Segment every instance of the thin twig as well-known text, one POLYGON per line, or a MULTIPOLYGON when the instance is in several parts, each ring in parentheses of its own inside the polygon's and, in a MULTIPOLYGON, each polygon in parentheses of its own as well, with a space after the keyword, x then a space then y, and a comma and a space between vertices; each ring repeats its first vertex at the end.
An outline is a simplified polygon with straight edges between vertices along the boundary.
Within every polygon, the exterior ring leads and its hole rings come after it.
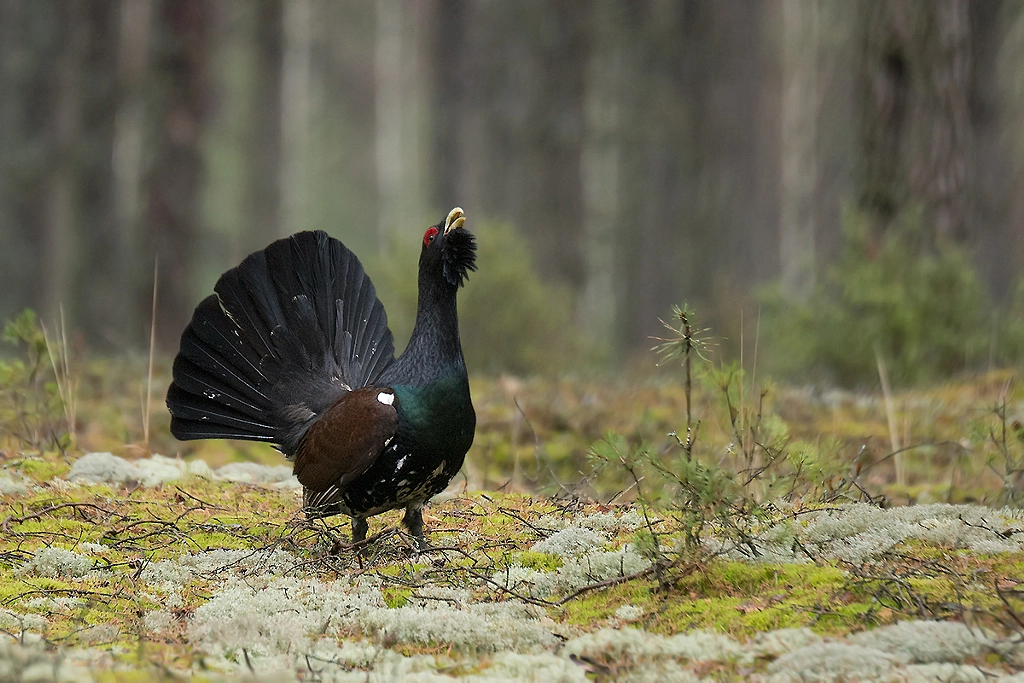
POLYGON ((878 371, 883 393, 892 450, 895 455, 894 461, 897 484, 901 486, 906 485, 904 467, 899 438, 896 428, 896 422, 891 390, 885 364, 880 351, 876 346, 875 352, 878 371))
POLYGON ((4 520, 0 526, 6 534, 10 534, 9 523, 20 524, 33 519, 39 519, 44 515, 65 508, 92 508, 108 515, 121 517, 122 516, 112 511, 90 503, 62 503, 56 505, 50 506, 35 513, 19 517, 9 516, 4 520))
POLYGON ((158 254, 154 262, 154 269, 150 339, 146 393, 143 420, 143 441, 146 452, 150 452, 150 429, 152 386, 153 367, 155 351, 155 335, 158 280, 158 254))
POLYGON ((195 501, 208 508, 215 509, 223 511, 227 511, 227 509, 204 500, 184 490, 180 486, 175 486, 175 489, 182 495, 195 501))

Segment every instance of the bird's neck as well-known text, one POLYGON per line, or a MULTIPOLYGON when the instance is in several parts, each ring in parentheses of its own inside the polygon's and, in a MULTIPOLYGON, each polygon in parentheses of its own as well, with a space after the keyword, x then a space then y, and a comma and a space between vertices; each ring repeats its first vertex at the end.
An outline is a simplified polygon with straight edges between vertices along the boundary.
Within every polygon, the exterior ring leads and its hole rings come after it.
POLYGON ((416 322, 408 345, 396 364, 396 380, 410 384, 429 383, 444 375, 455 373, 466 374, 459 334, 455 287, 421 283, 418 302, 416 322))

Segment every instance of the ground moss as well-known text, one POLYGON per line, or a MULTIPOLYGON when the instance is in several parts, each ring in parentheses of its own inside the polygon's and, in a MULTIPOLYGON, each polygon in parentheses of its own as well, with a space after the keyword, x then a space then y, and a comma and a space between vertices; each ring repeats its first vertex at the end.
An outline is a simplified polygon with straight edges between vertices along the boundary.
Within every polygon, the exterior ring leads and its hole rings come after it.
MULTIPOLYGON (((161 683, 181 680, 181 676, 153 669, 146 668, 134 670, 105 670, 93 674, 93 680, 97 683, 147 683, 152 682, 161 683)), ((189 677, 193 683, 198 683, 215 680, 201 676, 189 677)))
POLYGON ((396 608, 405 606, 412 595, 414 591, 407 588, 385 587, 382 592, 385 603, 389 608, 396 608))
POLYGON ((577 626, 592 627, 597 624, 604 624, 613 619, 617 610, 625 605, 634 605, 646 614, 656 609, 658 602, 653 593, 655 584, 644 581, 637 581, 620 584, 603 591, 587 594, 566 603, 559 608, 561 619, 565 623, 577 626))
MULTIPOLYGON (((563 560, 529 548, 563 526, 596 512, 620 514, 617 507, 581 502, 563 492, 562 500, 519 493, 461 493, 426 507, 425 515, 430 542, 444 549, 418 555, 411 551, 407 538, 384 534, 362 561, 346 548, 328 553, 334 542, 348 543, 348 518, 331 518, 315 531, 303 525, 297 492, 194 478, 154 488, 51 484, 52 477, 66 476, 68 463, 59 453, 6 460, 7 467, 39 486, 0 500, 0 519, 7 519, 7 531, 0 540, 0 603, 6 610, 44 615, 50 620, 44 636, 56 642, 85 646, 84 627, 112 622, 121 628, 115 642, 96 646, 135 671, 97 672, 96 680, 154 680, 147 664, 190 670, 202 660, 185 637, 189 616, 217 592, 227 573, 191 577, 183 586, 148 586, 138 575, 145 563, 208 550, 276 548, 288 550, 301 565, 292 575, 323 580, 368 576, 378 579, 388 608, 404 606, 421 589, 436 586, 469 590, 474 600, 494 603, 519 599, 484 581, 509 563, 544 572, 557 572, 563 560), (105 578, 52 579, 16 573, 36 549, 49 545, 75 549, 110 567, 105 578), (175 620, 167 632, 139 637, 140 618, 153 609, 167 609, 175 620), (28 606, 34 597, 82 596, 83 605, 54 611, 28 606), (104 550, 82 549, 82 543, 101 543, 104 550)), ((744 638, 769 629, 806 626, 821 634, 838 635, 910 618, 951 616, 958 607, 996 615, 1003 607, 995 589, 1015 590, 1024 571, 1024 553, 984 555, 912 540, 857 568, 836 562, 790 564, 709 561, 661 586, 656 573, 615 585, 584 592, 562 604, 537 604, 555 623, 551 628, 566 638, 605 627, 639 626, 665 636, 703 628, 744 638)), ((537 384, 521 403, 540 444, 537 452, 557 471, 581 472, 580 456, 605 429, 655 437, 685 412, 678 386, 655 387, 582 401, 579 384, 537 384)), ((791 436, 814 444, 821 433, 849 435, 853 455, 866 443, 882 455, 889 449, 883 403, 843 394, 830 412, 814 401, 788 395, 773 397, 772 409, 785 413, 791 436)), ((962 481, 950 478, 950 455, 938 446, 907 453, 908 486, 896 486, 886 459, 871 474, 880 489, 903 498, 985 496, 984 466, 965 468, 962 481)), ((911 440, 923 432, 936 440, 963 437, 963 397, 943 408, 937 392, 908 395, 926 406, 908 418, 911 440)), ((507 443, 518 411, 493 405, 478 411, 495 432, 477 444, 505 449, 505 461, 518 454, 525 473, 534 448, 524 426, 515 444, 507 443)), ((452 652, 443 644, 416 644, 393 648, 403 653, 443 655, 456 673, 477 671, 486 660, 452 652)), ((189 453, 215 454, 225 462, 258 454, 270 464, 281 464, 280 456, 267 449, 226 443, 184 448, 189 453)), ((371 534, 400 527, 401 510, 373 518, 371 534)), ((609 549, 633 541, 630 531, 609 531, 609 549)), ((485 469, 492 480, 511 476, 503 465, 485 469)), ((999 389, 995 384, 976 390, 986 400, 999 389)), ((716 443, 711 424, 701 435, 716 443)), ((494 387, 484 381, 482 401, 494 387)))
POLYGON ((18 578, 8 575, 0 579, 0 605, 6 606, 17 606, 24 600, 34 597, 58 595, 73 595, 84 592, 80 585, 59 579, 44 577, 33 577, 29 579, 18 578))
POLYGON ((65 476, 71 467, 55 454, 47 454, 37 458, 26 458, 11 464, 25 477, 38 483, 47 482, 55 478, 65 476))
POLYGON ((562 560, 557 556, 545 553, 541 553, 530 551, 525 551, 516 555, 516 561, 520 566, 538 571, 550 572, 555 571, 562 566, 562 560))
POLYGON ((565 623, 581 626, 615 622, 615 612, 624 605, 632 605, 643 611, 642 624, 650 631, 669 635, 695 629, 708 629, 745 637, 770 629, 808 626, 823 633, 845 633, 857 628, 871 608, 870 599, 857 599, 844 589, 845 574, 835 567, 807 565, 756 565, 732 562, 712 563, 685 578, 669 591, 660 590, 654 580, 640 580, 627 583, 571 601, 563 606, 565 623))

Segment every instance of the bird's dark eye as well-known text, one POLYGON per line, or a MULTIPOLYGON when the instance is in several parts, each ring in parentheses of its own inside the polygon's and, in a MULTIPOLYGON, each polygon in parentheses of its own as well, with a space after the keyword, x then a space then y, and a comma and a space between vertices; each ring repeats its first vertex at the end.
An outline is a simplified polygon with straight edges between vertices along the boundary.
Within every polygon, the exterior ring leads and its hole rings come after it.
POLYGON ((424 234, 423 242, 425 247, 429 246, 433 242, 439 231, 436 227, 430 227, 424 234))

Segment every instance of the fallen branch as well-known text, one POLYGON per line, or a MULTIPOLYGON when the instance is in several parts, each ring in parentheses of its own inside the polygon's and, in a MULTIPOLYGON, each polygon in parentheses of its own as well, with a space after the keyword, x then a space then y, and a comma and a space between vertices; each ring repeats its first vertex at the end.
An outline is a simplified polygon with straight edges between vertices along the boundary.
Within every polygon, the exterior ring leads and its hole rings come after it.
POLYGON ((20 524, 33 519, 38 519, 47 514, 65 508, 91 508, 108 515, 115 516, 124 519, 124 517, 112 511, 90 503, 61 503, 43 509, 35 513, 18 517, 12 515, 7 517, 0 526, 5 533, 11 533, 9 527, 10 523, 20 524))

